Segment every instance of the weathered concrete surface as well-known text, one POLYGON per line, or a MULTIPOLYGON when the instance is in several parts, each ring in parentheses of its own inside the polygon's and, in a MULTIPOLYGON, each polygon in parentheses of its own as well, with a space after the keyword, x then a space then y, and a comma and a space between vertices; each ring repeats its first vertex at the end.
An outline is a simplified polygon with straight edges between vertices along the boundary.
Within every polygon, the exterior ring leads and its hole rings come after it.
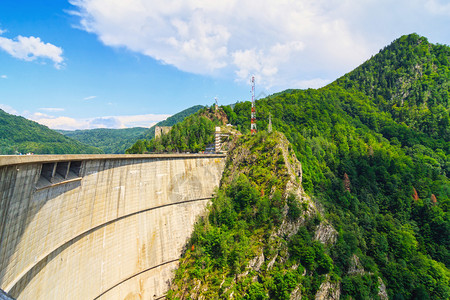
POLYGON ((65 155, 61 156, 26 156, 0 157, 0 287, 17 299, 153 299, 164 295, 183 246, 191 233, 196 219, 203 211, 220 180, 224 166, 224 156, 178 155, 145 155, 65 155), (79 178, 36 190, 37 183, 41 181, 41 164, 59 161, 82 161, 79 178))

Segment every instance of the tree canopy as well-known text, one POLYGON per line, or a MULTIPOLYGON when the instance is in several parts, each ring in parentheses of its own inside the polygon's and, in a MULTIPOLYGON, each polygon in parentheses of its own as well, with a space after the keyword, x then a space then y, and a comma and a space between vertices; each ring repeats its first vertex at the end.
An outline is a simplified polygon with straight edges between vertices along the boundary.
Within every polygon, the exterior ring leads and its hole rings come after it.
POLYGON ((80 142, 65 136, 45 126, 26 119, 22 117, 9 114, 0 109, 0 154, 13 154, 24 153, 47 154, 73 154, 84 153, 88 154, 95 153, 101 153, 103 151, 95 147, 89 146, 80 142))
MULTIPOLYGON (((305 269, 317 275, 303 281, 304 293, 313 297, 325 273, 341 283, 342 297, 346 299, 378 298, 379 277, 385 282, 389 297, 395 299, 448 299, 450 295, 450 210, 450 146, 449 97, 450 75, 448 65, 450 50, 448 46, 430 44, 425 38, 412 34, 396 40, 358 68, 325 87, 315 90, 289 90, 256 101, 257 127, 260 131, 267 128, 270 112, 274 129, 284 133, 303 168, 303 187, 323 208, 323 218, 329 220, 338 232, 337 242, 323 251, 311 239, 311 231, 301 229, 288 243, 292 258, 298 258, 305 269), (356 255, 365 273, 351 273, 356 255)), ((217 242, 218 250, 207 250, 214 254, 212 265, 232 267, 238 261, 236 268, 244 266, 245 259, 229 260, 231 253, 220 251, 237 239, 232 233, 226 233, 223 228, 237 225, 231 231, 247 230, 252 222, 244 217, 247 211, 254 212, 265 207, 270 216, 270 224, 276 224, 277 214, 271 212, 270 205, 254 198, 247 180, 258 190, 264 181, 258 181, 259 175, 271 173, 262 165, 249 176, 236 179, 236 189, 220 191, 213 205, 213 219, 219 226, 217 231, 208 231, 217 242)), ((296 274, 286 267, 280 274, 271 274, 266 280, 262 277, 245 287, 248 299, 286 298, 292 290, 292 281, 299 283, 296 274)), ((245 134, 250 132, 250 102, 239 102, 231 109, 225 109, 229 121, 245 134)), ((199 265, 200 270, 210 270, 203 265, 199 265)), ((208 236, 204 243, 212 242, 208 236)))

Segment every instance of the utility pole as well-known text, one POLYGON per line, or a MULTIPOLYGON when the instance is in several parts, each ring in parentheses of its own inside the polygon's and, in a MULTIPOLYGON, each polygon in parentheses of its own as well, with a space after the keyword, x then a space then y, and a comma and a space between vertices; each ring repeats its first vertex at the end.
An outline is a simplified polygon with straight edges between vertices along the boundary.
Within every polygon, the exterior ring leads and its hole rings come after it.
POLYGON ((255 79, 253 75, 251 79, 252 89, 252 95, 251 114, 251 133, 252 135, 256 134, 256 120, 255 101, 255 79))

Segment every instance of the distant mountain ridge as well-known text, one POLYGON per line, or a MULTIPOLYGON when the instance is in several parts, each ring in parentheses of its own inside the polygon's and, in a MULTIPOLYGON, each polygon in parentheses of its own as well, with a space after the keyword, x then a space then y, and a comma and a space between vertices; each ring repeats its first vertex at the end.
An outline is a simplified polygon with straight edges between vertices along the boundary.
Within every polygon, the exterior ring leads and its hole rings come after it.
POLYGON ((154 137, 155 131, 155 126, 172 126, 184 120, 184 118, 196 112, 205 106, 200 105, 196 105, 182 111, 164 120, 149 128, 139 127, 120 129, 107 129, 105 128, 69 131, 65 130, 56 130, 59 132, 74 139, 92 146, 97 147, 106 153, 119 154, 125 153, 125 150, 131 147, 137 140, 144 139, 150 139, 154 137))
POLYGON ((149 140, 155 137, 155 126, 172 126, 184 120, 186 117, 191 115, 197 112, 205 106, 200 105, 196 105, 186 109, 167 118, 167 119, 157 123, 157 124, 149 128, 150 129, 138 138, 139 139, 147 139, 149 140))
POLYGON ((148 130, 148 128, 140 127, 133 127, 135 128, 113 129, 101 128, 97 129, 79 130, 72 131, 62 130, 55 130, 69 137, 89 145, 100 148, 104 153, 117 154, 124 153, 126 149, 132 145, 138 137, 148 130))
POLYGON ((99 148, 87 145, 63 135, 55 131, 48 128, 48 127, 22 117, 9 114, 0 109, 0 154, 16 154, 20 153, 51 154, 86 154, 103 153, 99 148))

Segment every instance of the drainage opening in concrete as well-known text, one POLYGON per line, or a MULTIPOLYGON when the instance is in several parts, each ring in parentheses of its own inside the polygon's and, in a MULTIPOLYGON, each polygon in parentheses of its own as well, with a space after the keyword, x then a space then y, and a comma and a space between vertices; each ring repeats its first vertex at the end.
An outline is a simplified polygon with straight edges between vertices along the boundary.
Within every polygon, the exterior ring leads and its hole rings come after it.
POLYGON ((36 189, 41 189, 56 185, 74 181, 81 180, 81 173, 82 161, 66 161, 62 162, 42 163, 41 173, 38 181, 36 185, 36 189))

